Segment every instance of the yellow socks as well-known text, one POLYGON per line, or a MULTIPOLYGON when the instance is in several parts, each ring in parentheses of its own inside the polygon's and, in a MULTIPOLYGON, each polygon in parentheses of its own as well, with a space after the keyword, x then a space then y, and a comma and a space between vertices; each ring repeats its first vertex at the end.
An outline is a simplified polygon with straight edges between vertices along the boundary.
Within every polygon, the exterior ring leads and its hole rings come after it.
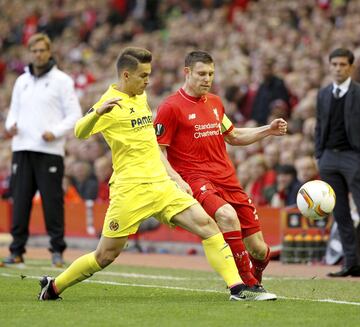
POLYGON ((202 241, 203 246, 205 254, 209 263, 218 274, 224 279, 226 283, 229 288, 242 282, 241 278, 239 276, 237 268, 235 264, 231 250, 229 246, 225 241, 221 233, 219 233, 211 237, 202 241))
POLYGON ((73 262, 65 271, 55 278, 55 286, 57 294, 62 293, 66 288, 84 280, 92 276, 94 273, 103 269, 99 265, 96 260, 95 256, 95 252, 93 252, 80 257, 73 262))
MULTIPOLYGON (((218 274, 221 275, 229 288, 242 282, 237 270, 230 247, 225 241, 221 233, 219 233, 207 239, 202 241, 205 254, 209 263, 218 274)), ((92 252, 81 257, 76 260, 62 273, 55 279, 55 287, 57 294, 62 293, 66 288, 84 280, 92 276, 96 272, 102 270, 95 258, 95 252, 92 252)))

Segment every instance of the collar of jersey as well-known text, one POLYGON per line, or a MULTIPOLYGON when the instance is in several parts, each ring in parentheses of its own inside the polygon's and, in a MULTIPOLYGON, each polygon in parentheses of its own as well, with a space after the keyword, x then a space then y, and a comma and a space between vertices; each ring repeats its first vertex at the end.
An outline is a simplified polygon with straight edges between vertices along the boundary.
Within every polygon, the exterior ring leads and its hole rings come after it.
POLYGON ((207 101, 207 97, 205 95, 200 97, 195 97, 191 96, 185 92, 183 88, 180 88, 178 92, 179 92, 181 96, 182 96, 186 99, 190 101, 195 103, 200 102, 200 101, 205 102, 207 101))
POLYGON ((116 84, 112 84, 110 85, 110 89, 111 89, 115 92, 119 94, 122 98, 123 99, 136 99, 137 97, 137 95, 136 95, 132 97, 131 97, 127 94, 122 92, 117 89, 116 88, 116 84))

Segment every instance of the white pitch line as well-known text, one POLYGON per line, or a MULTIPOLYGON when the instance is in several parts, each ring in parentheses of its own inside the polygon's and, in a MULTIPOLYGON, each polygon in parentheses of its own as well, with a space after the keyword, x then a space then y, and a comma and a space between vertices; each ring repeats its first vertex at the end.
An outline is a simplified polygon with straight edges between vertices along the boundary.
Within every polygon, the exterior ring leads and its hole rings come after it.
MULTIPOLYGON (((182 287, 169 286, 159 285, 135 284, 127 283, 122 283, 109 281, 93 280, 84 280, 84 282, 99 284, 119 286, 136 287, 148 288, 167 289, 180 290, 194 292, 220 293, 223 294, 226 292, 222 291, 208 289, 194 289, 182 287)), ((340 304, 360 306, 360 302, 353 302, 345 301, 330 299, 318 299, 298 298, 294 298, 288 297, 278 296, 279 299, 290 300, 302 301, 317 302, 325 303, 340 304)), ((19 276, 17 275, 5 273, 0 273, 0 276, 14 278, 19 278, 19 276)), ((26 276, 26 278, 35 279, 39 279, 43 276, 26 276)))
MULTIPOLYGON (((115 272, 101 271, 96 273, 98 274, 96 275, 113 276, 128 278, 139 278, 159 280, 176 280, 180 281, 195 280, 203 281, 216 280, 223 280, 219 277, 206 278, 204 277, 179 277, 163 275, 137 274, 139 273, 121 273, 115 272)), ((14 268, 24 270, 36 269, 46 271, 54 271, 61 272, 65 270, 64 268, 60 268, 43 266, 36 266, 23 265, 19 266, 15 266, 11 268, 14 268)), ((274 277, 264 276, 262 280, 295 280, 293 281, 300 280, 309 280, 314 278, 304 277, 274 277)))
MULTIPOLYGON (((164 280, 176 280, 180 281, 197 280, 221 280, 221 278, 219 277, 208 278, 194 277, 179 277, 163 275, 137 274, 139 273, 122 273, 106 271, 100 271, 95 274, 98 275, 111 276, 129 278, 141 278, 145 279, 164 280)), ((61 272, 65 270, 66 269, 53 267, 37 266, 23 266, 21 267, 14 267, 12 268, 17 268, 23 270, 32 270, 36 269, 46 271, 54 271, 61 272)))

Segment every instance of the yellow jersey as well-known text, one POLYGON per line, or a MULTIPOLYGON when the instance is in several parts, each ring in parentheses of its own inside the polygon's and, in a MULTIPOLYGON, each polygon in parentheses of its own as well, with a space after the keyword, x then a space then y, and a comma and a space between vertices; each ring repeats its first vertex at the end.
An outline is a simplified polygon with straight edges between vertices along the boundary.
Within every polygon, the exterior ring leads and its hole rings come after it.
MULTIPOLYGON (((108 113, 101 115, 91 130, 86 137, 101 132, 111 149, 114 173, 109 183, 150 183, 162 181, 169 179, 166 169, 161 160, 159 147, 157 141, 153 124, 152 113, 147 101, 147 97, 145 91, 142 95, 130 97, 128 95, 117 90, 113 83, 93 107, 96 111, 106 100, 119 97, 123 100, 119 101, 120 106, 114 106, 112 110, 108 113)), ((86 123, 88 114, 78 121, 75 127, 75 134, 77 134, 76 130, 86 123)), ((95 111, 88 115, 96 115, 95 111)))

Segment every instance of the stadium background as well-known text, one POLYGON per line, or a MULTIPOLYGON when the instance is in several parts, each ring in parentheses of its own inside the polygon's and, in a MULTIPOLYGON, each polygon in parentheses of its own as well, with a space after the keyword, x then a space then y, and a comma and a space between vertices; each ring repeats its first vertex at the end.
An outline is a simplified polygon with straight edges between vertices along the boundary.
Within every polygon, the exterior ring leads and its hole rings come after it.
MULTIPOLYGON (((183 58, 186 53, 194 49, 202 49, 210 52, 215 59, 216 69, 213 91, 224 99, 227 114, 237 126, 254 126, 280 116, 289 120, 289 134, 281 138, 272 137, 247 147, 229 147, 228 151, 237 169, 239 180, 258 205, 282 208, 295 203, 282 188, 289 189, 317 176, 316 164, 313 158, 314 148, 315 102, 318 89, 330 82, 327 69, 329 52, 336 47, 347 47, 353 50, 357 59, 360 53, 360 5, 359 1, 323 0, 283 1, 212 0, 182 1, 135 1, 115 0, 105 1, 35 0, 25 1, 18 0, 10 1, 0 0, 0 133, 2 137, 0 145, 0 192, 3 197, 7 198, 11 161, 10 141, 5 136, 4 125, 15 79, 22 73, 27 61, 26 41, 36 31, 47 32, 53 41, 53 49, 58 66, 74 78, 77 91, 84 112, 88 110, 110 83, 116 80, 114 63, 120 50, 130 44, 145 47, 153 52, 153 71, 148 92, 151 107, 156 115, 156 107, 165 96, 179 88, 183 81, 183 58), (287 94, 270 100, 259 92, 265 67, 272 63, 274 74, 284 81, 287 94), (255 97, 264 97, 262 102, 267 104, 268 114, 257 121, 252 119, 255 97), (292 168, 297 171, 298 180, 293 179, 292 168), (284 180, 284 174, 292 178, 284 180)), ((65 163, 66 175, 64 182, 67 203, 77 203, 87 200, 87 204, 106 202, 106 185, 111 172, 111 160, 109 151, 101 136, 95 136, 86 141, 79 141, 70 133, 67 138, 65 163)), ((359 81, 359 67, 354 71, 354 79, 359 81)))

